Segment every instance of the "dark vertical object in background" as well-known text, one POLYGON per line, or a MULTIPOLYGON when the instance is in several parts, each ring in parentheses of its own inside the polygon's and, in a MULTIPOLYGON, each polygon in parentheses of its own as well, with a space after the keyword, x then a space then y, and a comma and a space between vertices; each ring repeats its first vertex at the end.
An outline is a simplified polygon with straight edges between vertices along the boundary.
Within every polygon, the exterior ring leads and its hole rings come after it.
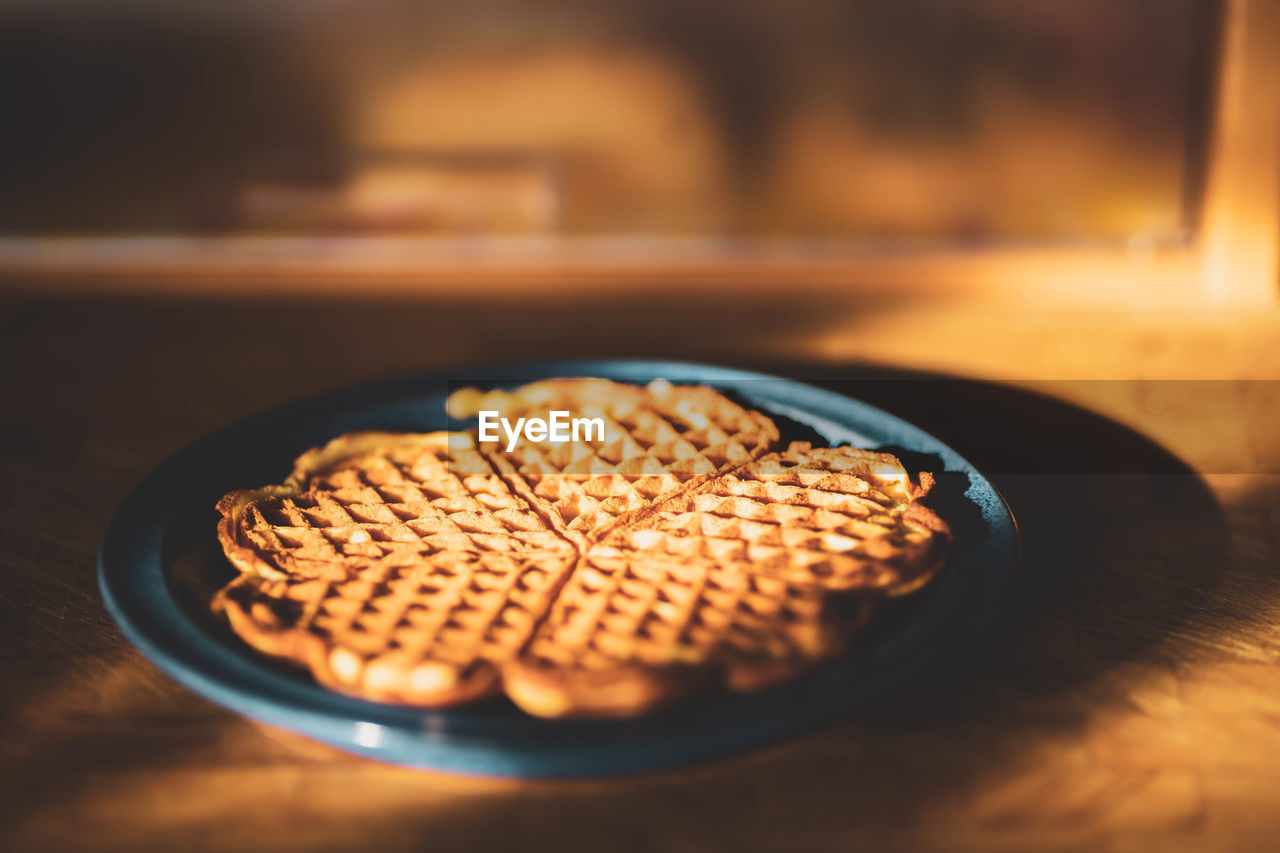
POLYGON ((1200 229, 1207 174, 1206 165, 1212 143, 1210 123, 1206 119, 1211 113, 1220 82, 1223 26, 1226 0, 1201 0, 1192 5, 1189 44, 1189 80, 1187 106, 1185 114, 1187 147, 1187 156, 1184 161, 1183 219, 1188 233, 1195 234, 1200 229))
POLYGON ((775 26, 778 11, 790 17, 800 14, 797 10, 784 11, 779 6, 772 16, 757 3, 714 2, 706 3, 656 2, 644 6, 652 43, 660 45, 679 62, 691 70, 711 108, 715 124, 721 129, 731 158, 730 169, 737 191, 749 195, 758 185, 773 153, 772 142, 777 129, 779 101, 785 96, 787 31, 775 26))

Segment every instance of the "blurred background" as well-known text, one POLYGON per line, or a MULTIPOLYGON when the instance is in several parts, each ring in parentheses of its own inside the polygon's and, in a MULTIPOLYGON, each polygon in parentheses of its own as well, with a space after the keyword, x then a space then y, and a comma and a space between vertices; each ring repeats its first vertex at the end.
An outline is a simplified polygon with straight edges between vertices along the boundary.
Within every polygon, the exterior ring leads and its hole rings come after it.
MULTIPOLYGON (((1178 329, 1204 322, 1203 308, 1274 308, 1280 287, 1280 73, 1274 68, 1280 17, 1275 0, 832 0, 756 2, 429 0, 223 2, 9 3, 0 4, 0 289, 62 297, 90 295, 372 297, 475 307, 456 327, 494 324, 508 340, 534 315, 540 331, 496 355, 517 356, 534 343, 592 334, 572 309, 636 307, 628 329, 574 354, 614 355, 644 349, 656 328, 677 337, 735 311, 739 338, 771 339, 778 312, 792 317, 788 350, 948 367, 944 358, 894 347, 906 327, 968 328, 967 310, 999 328, 1043 324, 1044 311, 1071 310, 1150 320, 1156 310, 1182 311, 1178 329), (873 354, 861 345, 860 323, 892 306, 898 321, 873 354)), ((733 355, 748 345, 699 346, 659 345, 657 354, 733 355)), ((1010 362, 1006 352, 990 365, 960 361, 953 370, 990 373, 1010 362)), ((1059 322, 1029 334, 1028 346, 1072 326, 1059 322)), ((990 330, 945 352, 975 350, 990 330)))
POLYGON ((1201 190, 1215 31, 1214 3, 1192 0, 1048 0, 899 0, 683 3, 670 0, 417 2, 129 3, 33 4, 10 15, 3 35, 3 96, 10 119, 4 135, 0 228, 20 234, 341 234, 511 238, 528 236, 881 242, 895 245, 1134 240, 1180 244, 1191 234, 1201 190))

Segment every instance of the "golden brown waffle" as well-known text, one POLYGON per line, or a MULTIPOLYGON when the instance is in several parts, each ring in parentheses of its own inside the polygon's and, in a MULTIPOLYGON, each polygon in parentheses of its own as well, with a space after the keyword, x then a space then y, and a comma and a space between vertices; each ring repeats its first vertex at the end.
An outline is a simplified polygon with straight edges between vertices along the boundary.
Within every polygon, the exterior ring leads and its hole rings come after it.
POLYGON ((757 690, 791 677, 842 651, 860 620, 858 609, 840 614, 834 599, 818 590, 751 572, 729 561, 683 560, 597 546, 575 569, 526 651, 503 666, 503 686, 509 697, 529 713, 546 717, 573 715, 606 716, 635 714, 720 683, 737 691, 757 690))
POLYGON ((227 556, 238 569, 266 577, 303 576, 342 576, 350 566, 389 561, 402 563, 440 551, 504 552, 568 547, 519 495, 515 495, 472 446, 469 436, 458 433, 407 434, 353 433, 301 456, 285 485, 229 493, 217 506, 223 516, 218 533, 227 556))
POLYGON ((497 691, 499 666, 522 648, 549 607, 556 588, 573 563, 573 552, 561 550, 513 555, 490 552, 436 552, 409 563, 389 560, 346 565, 342 573, 274 580, 246 573, 219 593, 213 606, 225 612, 233 629, 254 649, 307 665, 319 683, 337 691, 379 701, 437 707, 473 699, 497 691))
POLYGON ((767 416, 742 408, 711 388, 699 386, 674 386, 661 379, 641 388, 601 379, 558 379, 532 383, 511 392, 462 389, 451 394, 446 406, 453 417, 469 418, 483 411, 495 411, 513 423, 523 417, 546 417, 550 411, 566 411, 573 418, 601 418, 605 426, 603 439, 563 442, 520 440, 510 453, 504 441, 479 445, 484 453, 507 479, 529 490, 528 494, 559 529, 596 537, 633 513, 766 452, 778 438, 777 428, 767 416))
POLYGON ((748 571, 768 573, 789 582, 845 591, 880 591, 898 595, 920 587, 942 566, 949 543, 949 528, 930 510, 916 501, 930 488, 932 478, 922 474, 922 486, 915 486, 899 461, 894 456, 846 447, 815 449, 804 443, 793 443, 786 451, 770 454, 660 504, 648 515, 606 537, 605 543, 682 559, 711 559, 739 563, 748 571))
POLYGON ((574 550, 492 471, 465 434, 353 433, 301 456, 285 485, 230 493, 220 503, 219 537, 230 560, 243 574, 214 599, 239 635, 258 650, 306 664, 323 685, 371 699, 429 705, 449 704, 492 691, 497 683, 497 664, 520 649, 549 605, 557 584, 576 558, 574 550))
POLYGON ((710 389, 655 384, 645 389, 598 380, 553 380, 507 393, 458 392, 449 401, 454 414, 494 408, 510 418, 569 411, 574 416, 605 418, 606 439, 575 448, 527 442, 508 458, 500 447, 480 452, 467 434, 352 433, 302 456, 285 484, 228 494, 220 503, 219 537, 231 562, 243 573, 214 600, 238 634, 256 649, 306 665, 327 687, 370 699, 429 706, 468 701, 500 687, 529 712, 546 716, 632 714, 714 685, 748 691, 776 683, 840 652, 878 594, 908 592, 940 567, 950 538, 944 523, 917 502, 932 480, 925 474, 917 487, 894 457, 846 448, 814 449, 803 443, 769 454, 778 431, 765 416, 744 410, 710 389))

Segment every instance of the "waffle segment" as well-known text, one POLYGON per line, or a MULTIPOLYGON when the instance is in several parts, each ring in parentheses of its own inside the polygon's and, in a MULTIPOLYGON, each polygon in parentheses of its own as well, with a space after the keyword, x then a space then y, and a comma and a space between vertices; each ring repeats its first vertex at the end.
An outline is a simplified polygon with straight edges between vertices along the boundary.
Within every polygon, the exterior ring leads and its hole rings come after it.
POLYGON ((521 417, 547 417, 551 411, 568 411, 570 418, 600 418, 605 426, 603 438, 561 443, 521 439, 509 453, 504 442, 479 445, 494 467, 536 504, 558 529, 593 538, 660 501, 765 453, 779 437, 776 425, 763 414, 744 409, 709 387, 675 386, 660 379, 643 388, 596 378, 547 380, 526 385, 514 391, 484 391, 462 388, 451 395, 446 406, 453 417, 470 418, 482 411, 495 411, 513 423, 521 417))
POLYGON ((514 493, 472 446, 469 436, 459 433, 408 434, 360 433, 345 435, 300 457, 285 485, 233 492, 220 500, 218 536, 230 561, 241 571, 281 580, 287 576, 341 576, 348 566, 388 561, 402 563, 441 551, 486 553, 569 547, 520 496, 514 493))
POLYGON ((350 566, 341 576, 266 578, 246 573, 218 593, 213 606, 226 614, 234 630, 254 649, 306 665, 319 683, 337 691, 377 701, 437 707, 466 701, 497 692, 499 667, 522 648, 549 607, 555 590, 573 563, 573 553, 561 550, 520 555, 440 552, 408 565, 387 561, 350 566))
POLYGON ((354 433, 302 455, 285 484, 229 493, 217 506, 223 517, 217 530, 225 553, 242 574, 215 597, 214 609, 225 613, 235 633, 260 652, 290 659, 309 668, 319 683, 338 691, 375 700, 427 706, 447 705, 492 693, 498 686, 498 666, 522 648, 576 558, 576 551, 492 470, 465 434, 354 433))
POLYGON ((561 591, 549 615, 523 653, 503 666, 503 686, 509 697, 528 713, 546 717, 631 715, 665 705, 693 693, 721 685, 737 691, 758 690, 791 677, 842 651, 858 620, 838 615, 832 599, 816 590, 747 571, 735 564, 708 560, 679 561, 640 552, 597 546, 583 559, 561 591))
POLYGON ((890 455, 846 447, 815 449, 805 443, 794 443, 785 451, 771 454, 658 505, 649 516, 606 537, 606 544, 678 558, 735 561, 747 571, 773 575, 789 582, 835 590, 903 594, 921 586, 941 567, 951 538, 946 524, 918 501, 933 482, 927 475, 915 486, 899 461, 890 455))

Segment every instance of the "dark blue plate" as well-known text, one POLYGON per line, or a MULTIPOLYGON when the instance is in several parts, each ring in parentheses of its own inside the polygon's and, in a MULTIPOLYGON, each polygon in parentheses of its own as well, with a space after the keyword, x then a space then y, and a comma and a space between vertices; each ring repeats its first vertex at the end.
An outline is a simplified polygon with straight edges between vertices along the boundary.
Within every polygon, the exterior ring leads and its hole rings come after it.
POLYGON ((855 713, 940 660, 990 618, 1016 567, 1018 543, 1014 521, 998 492, 966 460, 932 436, 876 408, 819 388, 764 375, 695 364, 640 361, 590 361, 440 373, 360 386, 274 409, 207 437, 159 466, 128 495, 109 524, 100 550, 99 579, 106 606, 126 636, 165 672, 199 694, 239 713, 366 756, 402 764, 476 774, 537 777, 606 775, 680 765, 740 751, 855 713), (774 417, 787 439, 891 449, 912 468, 939 475, 931 503, 956 532, 956 544, 943 574, 924 591, 880 608, 870 630, 845 659, 779 688, 753 695, 716 695, 629 721, 546 721, 524 715, 503 699, 446 711, 421 711, 348 698, 319 687, 303 672, 256 655, 208 612, 212 592, 235 576, 216 543, 214 504, 228 490, 282 481, 299 452, 356 428, 429 431, 460 427, 444 414, 444 398, 459 382, 511 387, 535 379, 580 374, 638 383, 658 378, 711 385, 774 417))

